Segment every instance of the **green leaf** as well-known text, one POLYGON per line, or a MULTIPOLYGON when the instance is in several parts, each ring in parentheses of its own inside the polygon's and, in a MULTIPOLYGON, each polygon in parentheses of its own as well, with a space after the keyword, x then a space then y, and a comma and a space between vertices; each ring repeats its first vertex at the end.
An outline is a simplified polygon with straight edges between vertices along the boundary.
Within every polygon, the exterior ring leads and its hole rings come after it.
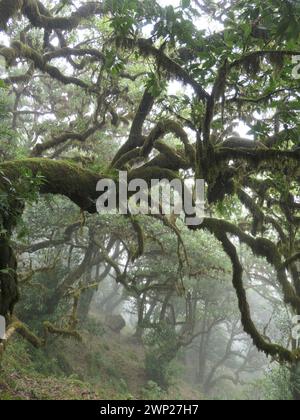
POLYGON ((182 8, 189 8, 191 4, 191 0, 181 0, 181 4, 182 8))

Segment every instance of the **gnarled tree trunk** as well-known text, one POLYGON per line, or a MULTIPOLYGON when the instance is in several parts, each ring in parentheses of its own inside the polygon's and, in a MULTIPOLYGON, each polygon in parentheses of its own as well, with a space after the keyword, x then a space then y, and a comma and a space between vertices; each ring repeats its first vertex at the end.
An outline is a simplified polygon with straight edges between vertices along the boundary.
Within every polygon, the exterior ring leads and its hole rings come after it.
POLYGON ((300 401, 300 363, 299 362, 295 364, 294 364, 291 369, 291 384, 293 399, 296 401, 300 401))
POLYGON ((7 317, 7 316, 13 312, 13 309, 19 298, 17 275, 16 271, 17 269, 17 261, 8 239, 2 236, 0 239, 0 315, 7 317))

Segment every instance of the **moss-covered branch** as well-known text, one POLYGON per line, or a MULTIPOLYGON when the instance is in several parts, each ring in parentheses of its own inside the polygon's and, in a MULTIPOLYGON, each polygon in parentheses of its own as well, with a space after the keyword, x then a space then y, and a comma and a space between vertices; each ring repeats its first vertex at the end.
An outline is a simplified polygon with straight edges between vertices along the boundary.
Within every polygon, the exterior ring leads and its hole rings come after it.
MULTIPOLYGON (((2 174, 12 182, 22 179, 24 173, 28 172, 34 176, 40 176, 44 181, 40 187, 41 194, 53 194, 62 195, 68 198, 82 209, 91 213, 96 213, 96 201, 98 197, 96 190, 97 182, 101 179, 101 175, 88 170, 83 169, 67 162, 61 161, 55 161, 47 159, 39 159, 34 158, 17 161, 13 161, 0 164, 0 170, 2 174)), ((7 184, 4 178, 0 176, 0 190, 7 189, 7 184)))
POLYGON ((65 47, 63 48, 57 49, 48 53, 44 54, 44 58, 46 61, 50 61, 57 58, 67 58, 71 56, 81 57, 90 56, 95 58, 100 61, 105 62, 105 56, 98 49, 92 48, 75 48, 65 47))
POLYGON ((294 262, 295 264, 295 262, 300 260, 300 252, 297 252, 297 253, 293 255, 285 261, 284 266, 285 268, 289 268, 294 262))
POLYGON ((261 209, 256 203, 252 197, 243 190, 242 189, 238 189, 237 194, 240 200, 244 205, 251 213, 253 217, 253 223, 252 232, 253 236, 256 236, 258 232, 262 232, 265 219, 265 215, 261 209))
POLYGON ((241 315, 242 324, 246 333, 252 338, 253 342, 257 349, 263 352, 268 356, 270 356, 283 362, 293 363, 295 360, 300 358, 297 352, 294 353, 276 344, 269 343, 257 329, 252 319, 250 308, 248 303, 246 291, 243 284, 243 268, 241 264, 235 247, 228 238, 226 233, 226 229, 221 228, 222 223, 215 220, 211 220, 207 219, 204 226, 215 235, 215 236, 221 243, 225 252, 231 260, 233 271, 233 285, 236 291, 241 315))
POLYGON ((89 2, 81 6, 74 12, 70 15, 65 17, 53 17, 47 8, 38 0, 0 0, 0 29, 5 30, 9 19, 14 17, 19 12, 20 12, 29 19, 30 23, 35 27, 40 28, 44 28, 49 30, 54 29, 66 30, 71 30, 77 27, 83 20, 96 15, 103 15, 103 8, 102 3, 96 2, 89 2))
POLYGON ((146 139, 141 152, 142 156, 145 157, 149 156, 157 141, 162 138, 168 134, 173 134, 180 139, 183 144, 185 150, 185 154, 189 161, 193 164, 195 163, 195 151, 189 142, 188 136, 182 127, 176 121, 170 120, 165 120, 158 123, 156 127, 154 128, 146 139))
POLYGON ((300 311, 300 297, 298 297, 293 287, 289 281, 286 274, 286 270, 282 262, 281 256, 275 244, 270 240, 263 238, 254 238, 244 232, 235 225, 224 220, 210 218, 206 218, 201 226, 202 229, 207 229, 217 237, 222 234, 229 234, 237 237, 240 241, 248 246, 256 256, 263 257, 274 267, 277 273, 277 277, 278 281, 281 286, 285 302, 298 312, 300 311))
POLYGON ((0 47, 0 54, 6 59, 7 66, 11 66, 15 63, 17 58, 21 58, 32 61, 35 67, 44 73, 46 73, 52 78, 61 82, 66 85, 73 84, 84 89, 94 90, 90 85, 75 77, 65 76, 58 68, 48 64, 45 58, 41 55, 35 50, 27 45, 19 41, 14 41, 10 48, 6 47, 0 47))
POLYGON ((265 163, 273 166, 273 168, 282 168, 283 164, 291 163, 292 164, 300 161, 300 150, 290 151, 284 151, 272 149, 262 149, 258 148, 254 149, 239 148, 235 149, 225 148, 220 148, 218 152, 216 153, 216 157, 219 162, 224 161, 235 159, 243 160, 248 162, 256 166, 265 163))
POLYGON ((48 322, 45 322, 44 325, 45 338, 45 342, 47 342, 47 337, 48 339, 49 334, 52 334, 61 336, 65 338, 72 338, 78 341, 82 341, 82 338, 80 334, 75 330, 60 328, 55 327, 52 323, 48 322))
POLYGON ((82 338, 79 333, 75 330, 71 329, 62 329, 55 327, 52 323, 48 322, 44 322, 44 337, 40 338, 33 332, 29 329, 27 325, 22 322, 14 316, 13 316, 9 325, 6 332, 4 341, 0 342, 0 363, 7 344, 13 337, 17 333, 21 336, 35 348, 41 348, 45 346, 50 333, 51 334, 60 335, 66 338, 73 338, 78 341, 82 341, 82 338))
POLYGON ((192 87, 200 99, 205 101, 209 99, 209 95, 199 83, 179 64, 167 56, 162 50, 155 47, 152 42, 146 39, 141 39, 135 40, 127 38, 126 39, 117 39, 117 45, 118 45, 124 48, 131 49, 137 48, 143 56, 147 57, 151 56, 155 58, 158 66, 160 68, 176 79, 192 87))
POLYGON ((75 140, 83 143, 87 140, 99 130, 100 130, 104 127, 105 123, 101 121, 101 123, 96 124, 84 131, 80 133, 70 132, 65 132, 60 135, 55 137, 50 140, 44 142, 35 146, 31 153, 32 157, 38 157, 42 155, 46 151, 50 149, 54 148, 63 144, 70 140, 75 140))
POLYGON ((146 120, 154 105, 155 99, 151 93, 146 89, 143 96, 135 115, 127 142, 122 146, 114 158, 112 162, 112 167, 116 167, 116 163, 122 159, 124 155, 130 152, 136 148, 142 146, 144 142, 143 131, 143 127, 146 120))

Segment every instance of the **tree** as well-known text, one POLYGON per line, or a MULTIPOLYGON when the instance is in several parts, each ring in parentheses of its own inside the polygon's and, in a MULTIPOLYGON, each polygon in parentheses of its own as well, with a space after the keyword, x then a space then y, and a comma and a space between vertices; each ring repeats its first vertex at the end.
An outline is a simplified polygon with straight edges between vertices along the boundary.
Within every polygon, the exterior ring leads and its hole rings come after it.
POLYGON ((299 259, 299 168, 298 129, 299 85, 292 57, 299 55, 299 4, 295 2, 280 2, 276 0, 224 2, 217 9, 207 2, 182 2, 181 8, 163 7, 152 1, 121 1, 84 3, 78 8, 60 3, 53 11, 46 2, 34 0, 1 0, 0 5, 0 27, 11 39, 11 47, 1 46, 0 55, 5 58, 8 74, 3 75, 6 84, 14 94, 13 129, 23 128, 22 139, 26 140, 26 128, 36 123, 34 136, 30 130, 25 154, 19 161, 6 161, 1 164, 0 189, 5 198, 1 209, 0 266, 1 280, 0 313, 7 317, 12 313, 19 296, 16 271, 16 260, 10 239, 28 199, 28 179, 23 173, 30 173, 36 190, 43 194, 64 195, 86 212, 95 214, 96 184, 102 176, 115 177, 117 170, 126 169, 130 179, 141 178, 148 182, 153 178, 177 178, 188 171, 205 180, 211 217, 207 217, 198 229, 209 231, 219 241, 232 264, 232 281, 238 299, 243 329, 251 338, 258 350, 282 362, 288 363, 298 370, 299 349, 286 347, 269 342, 255 324, 249 305, 243 278, 243 268, 237 249, 239 242, 248 246, 254 255, 262 257, 273 266, 284 303, 288 305, 292 314, 300 314, 300 279, 296 264, 299 259), (107 163, 99 154, 93 163, 81 159, 81 167, 58 158, 65 157, 72 158, 72 152, 92 144, 94 153, 104 137, 116 129, 125 140, 107 163), (194 17, 208 16, 222 28, 212 34, 197 28, 193 21, 194 17), (166 88, 170 80, 177 80, 191 88, 191 95, 170 95, 166 88), (220 217, 220 205, 230 210, 232 197, 237 198, 244 212, 238 217, 220 217), (241 121, 245 124, 255 141, 251 142, 235 137, 234 130, 241 121), (63 124, 51 131, 51 119, 45 124, 44 117, 48 112, 63 124), (41 98, 50 90, 49 103, 40 108, 41 98), (42 79, 42 95, 36 91, 35 78, 42 79), (65 115, 65 104, 77 94, 80 101, 74 100, 65 115), (145 38, 145 27, 151 24, 151 37, 145 38), (79 33, 83 25, 87 32, 81 40, 79 33), (146 64, 152 69, 145 74, 143 70, 146 64), (35 105, 27 115, 32 98, 35 105), (171 135, 173 142, 165 144, 171 135))

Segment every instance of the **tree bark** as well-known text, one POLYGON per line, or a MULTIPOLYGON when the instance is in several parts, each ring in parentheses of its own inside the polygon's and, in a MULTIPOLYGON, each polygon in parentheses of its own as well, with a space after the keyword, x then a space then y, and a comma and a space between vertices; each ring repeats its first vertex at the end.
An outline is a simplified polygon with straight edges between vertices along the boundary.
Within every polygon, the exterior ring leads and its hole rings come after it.
POLYGON ((0 301, 0 315, 6 317, 10 314, 12 314, 15 304, 19 301, 19 296, 17 276, 16 269, 17 271, 17 261, 13 251, 9 243, 8 239, 0 237, 0 301))
POLYGON ((300 401, 300 364, 299 362, 295 364, 294 364, 291 369, 291 386, 292 390, 293 400, 298 401, 300 401))

